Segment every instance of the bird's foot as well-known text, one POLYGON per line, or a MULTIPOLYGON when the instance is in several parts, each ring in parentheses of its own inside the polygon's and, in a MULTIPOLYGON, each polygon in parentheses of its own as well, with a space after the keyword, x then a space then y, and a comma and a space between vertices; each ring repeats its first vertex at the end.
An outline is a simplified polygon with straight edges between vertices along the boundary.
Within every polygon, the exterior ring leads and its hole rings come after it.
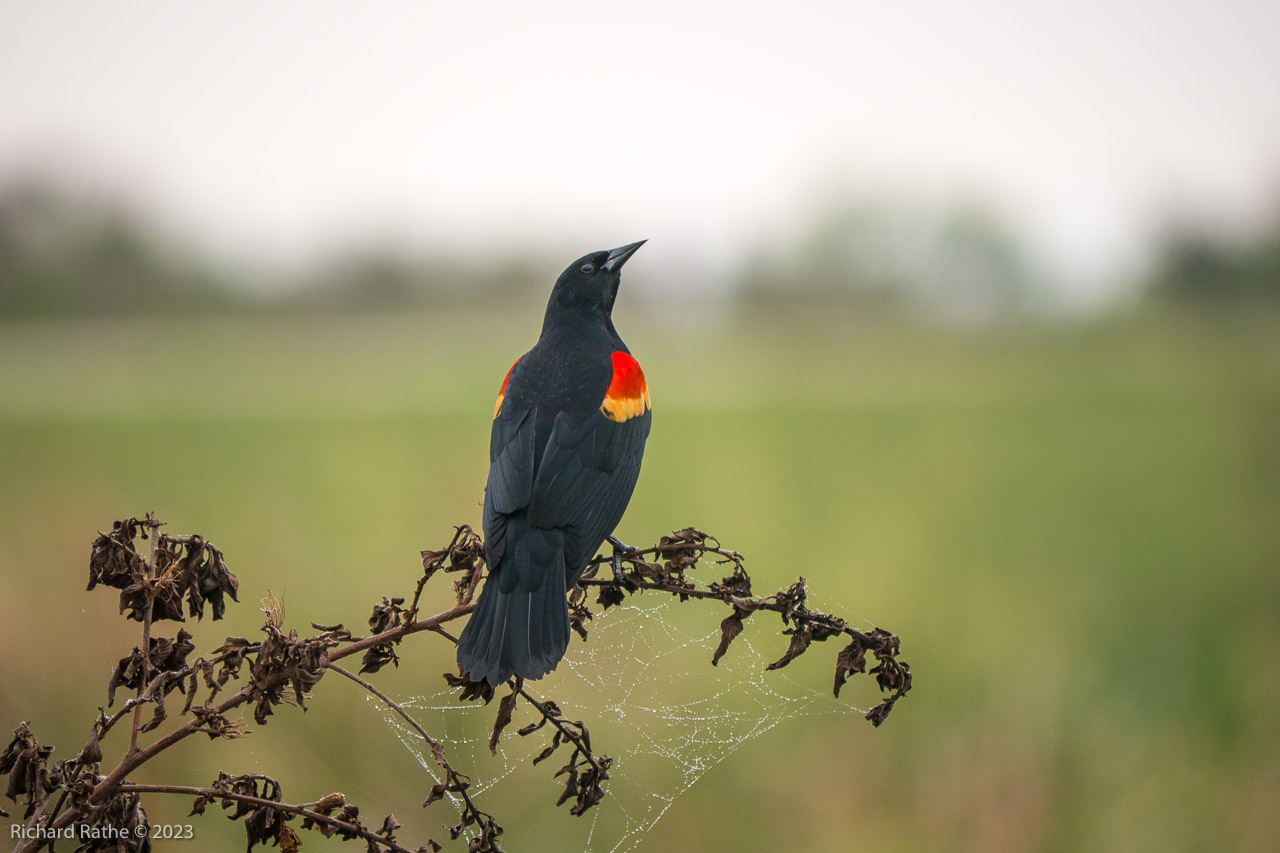
POLYGON ((611 561, 614 583, 630 592, 634 592, 639 589, 639 584, 625 575, 622 566, 623 557, 634 553, 639 550, 625 544, 615 536, 609 535, 607 539, 613 549, 611 561))

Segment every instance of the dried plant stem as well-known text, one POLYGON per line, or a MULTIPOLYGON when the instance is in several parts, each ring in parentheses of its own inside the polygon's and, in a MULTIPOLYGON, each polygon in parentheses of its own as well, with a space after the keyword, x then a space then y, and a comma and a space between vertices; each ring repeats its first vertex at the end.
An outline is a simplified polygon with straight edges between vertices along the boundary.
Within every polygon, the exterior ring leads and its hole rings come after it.
MULTIPOLYGON (((345 669, 330 662, 327 668, 349 679, 363 687, 404 719, 423 739, 431 748, 434 759, 443 770, 451 790, 459 795, 463 801, 463 815, 469 815, 476 823, 493 822, 493 817, 476 806, 467 792, 470 780, 464 774, 460 774, 448 763, 443 750, 443 744, 432 738, 422 725, 415 720, 403 707, 367 681, 345 669)), ((495 853, 501 853, 495 842, 493 846, 495 853)))
MULTIPOLYGON (((468 525, 459 526, 445 551, 422 551, 423 571, 406 610, 403 598, 382 598, 369 620, 370 636, 354 638, 344 626, 311 624, 319 633, 308 637, 283 629, 280 609, 268 606, 263 640, 230 637, 210 655, 188 663, 192 634, 180 629, 175 640, 153 635, 160 620, 185 621, 186 616, 202 617, 209 602, 218 620, 239 586, 219 550, 199 536, 161 536, 157 517, 122 519, 95 541, 90 559, 90 589, 99 584, 120 590, 120 611, 141 624, 142 647, 120 661, 109 685, 109 701, 122 684, 136 689, 111 716, 100 707, 91 738, 74 757, 50 763, 51 745, 41 746, 24 722, 0 757, 10 781, 10 798, 27 795, 27 832, 19 839, 14 853, 35 853, 53 845, 52 837, 30 838, 32 828, 61 830, 78 822, 95 825, 124 820, 146 826, 138 795, 167 793, 197 797, 196 811, 217 800, 245 825, 250 843, 285 845, 285 816, 302 816, 302 827, 367 841, 369 849, 414 853, 391 838, 398 825, 390 814, 378 832, 362 824, 358 809, 338 793, 304 805, 279 802, 279 783, 267 776, 220 774, 210 787, 138 784, 127 778, 148 761, 196 732, 229 739, 246 733, 226 712, 249 705, 259 726, 284 702, 304 706, 327 669, 357 684, 405 720, 426 743, 443 774, 422 805, 448 797, 462 819, 446 830, 478 853, 502 853, 497 841, 503 830, 491 814, 479 810, 469 793, 471 778, 454 770, 445 753, 445 741, 434 738, 407 710, 363 677, 399 660, 395 648, 408 635, 430 631, 457 643, 447 624, 474 611, 473 598, 485 572, 484 542, 468 525), (439 572, 462 573, 453 585, 457 604, 425 619, 417 611, 426 583, 439 572), (165 698, 175 688, 187 695, 181 722, 149 744, 139 741, 166 719, 165 698), (127 746, 115 766, 103 765, 101 742, 129 716, 133 720, 127 746), (365 655, 358 674, 337 663, 358 652, 365 655), (149 557, 138 554, 137 536, 151 537, 149 557), (142 705, 156 706, 150 722, 142 723, 142 705), (225 695, 221 689, 234 679, 240 688, 225 695), (195 702, 203 678, 204 701, 195 702), (334 817, 333 802, 344 808, 334 817)), ((742 556, 694 527, 674 532, 650 548, 634 549, 615 543, 614 555, 595 557, 580 585, 599 588, 598 603, 606 608, 624 602, 628 593, 646 590, 668 593, 682 601, 715 599, 730 611, 721 624, 721 642, 710 662, 715 664, 744 629, 744 620, 758 610, 780 614, 790 646, 768 669, 783 668, 813 643, 845 634, 849 642, 836 657, 834 692, 874 656, 876 682, 891 695, 865 716, 877 726, 911 686, 910 667, 897 660, 899 638, 879 628, 864 634, 837 616, 808 609, 804 578, 770 596, 754 594, 742 556), (700 588, 686 573, 704 561, 725 566, 728 576, 700 588), (615 578, 593 577, 599 566, 614 564, 615 578)), ((494 751, 521 697, 541 716, 517 731, 522 738, 549 726, 550 742, 532 762, 537 765, 565 744, 573 744, 569 761, 553 775, 568 777, 557 805, 576 799, 570 811, 579 816, 603 800, 612 758, 594 754, 586 724, 567 718, 552 698, 538 699, 516 675, 500 702, 490 741, 494 751)), ((469 701, 494 699, 494 686, 471 681, 462 671, 443 677, 469 701)), ((569 597, 571 626, 585 639, 591 614, 581 588, 569 597)), ((298 841, 290 829, 289 847, 298 841)))
POLYGON ((407 722, 432 748, 436 747, 438 742, 430 736, 428 732, 399 704, 387 696, 370 683, 351 672, 330 662, 327 668, 359 684, 393 710, 407 722))
POLYGON ((428 630, 437 631, 443 624, 470 613, 474 608, 474 602, 469 602, 454 607, 425 619, 409 622, 387 630, 352 642, 330 651, 325 657, 328 662, 339 660, 355 653, 364 651, 370 647, 390 643, 412 634, 428 630))
POLYGON ((535 698, 521 682, 518 693, 541 714, 545 720, 557 729, 565 739, 569 740, 579 754, 599 771, 603 773, 609 768, 605 760, 597 759, 583 741, 581 733, 573 729, 549 710, 547 702, 535 698))
MULTIPOLYGON (((148 514, 148 523, 155 522, 152 527, 150 553, 145 565, 147 588, 147 601, 143 618, 141 656, 142 663, 141 676, 136 695, 140 700, 150 681, 151 633, 155 591, 154 581, 157 576, 157 557, 160 545, 159 523, 155 521, 154 514, 148 514)), ((129 753, 136 752, 139 733, 141 728, 142 702, 135 703, 130 740, 129 753)))
MULTIPOLYGON (((156 755, 199 729, 202 721, 193 718, 146 747, 131 751, 109 775, 95 788, 91 800, 100 801, 110 793, 127 774, 156 755)), ((327 657, 329 663, 372 646, 393 641, 407 635, 426 630, 433 630, 441 624, 471 612, 474 605, 470 603, 454 607, 426 619, 410 623, 355 641, 340 648, 332 650, 327 657)), ((217 705, 214 710, 220 714, 246 703, 251 697, 250 690, 246 686, 217 705)))
MULTIPOLYGON (((425 571, 419 579, 415 587, 415 591, 405 617, 407 621, 412 622, 416 619, 422 594, 433 573, 429 571, 425 571)), ((454 536, 447 547, 441 553, 448 555, 454 553, 460 542, 464 542, 469 535, 474 535, 469 525, 456 526, 454 536)), ((473 596, 468 594, 459 601, 471 601, 473 596)), ((473 580, 472 591, 474 591, 474 583, 478 582, 478 574, 473 580)))
MULTIPOLYGON (((189 720, 147 746, 125 756, 117 766, 95 788, 90 798, 90 802, 100 802, 116 791, 126 775, 161 752, 199 730, 202 723, 198 717, 189 720)), ((246 686, 217 705, 214 709, 219 715, 248 701, 251 696, 251 689, 246 686)))
POLYGON ((161 793, 225 799, 297 815, 335 828, 344 833, 349 833, 382 846, 395 853, 415 853, 407 848, 382 836, 355 825, 309 809, 304 805, 294 805, 212 788, 203 788, 188 786, 156 785, 126 783, 120 785, 117 790, 122 793, 161 793))
MULTIPOLYGON (((90 798, 90 802, 102 802, 119 789, 124 778, 142 764, 200 729, 202 722, 199 718, 192 718, 144 748, 136 748, 136 722, 132 748, 119 763, 95 788, 90 798)), ((329 653, 328 658, 330 669, 333 661, 364 650, 371 646, 394 641, 404 636, 426 630, 434 630, 442 624, 470 613, 474 604, 459 605, 425 619, 409 623, 350 643, 329 653)), ((225 699, 214 707, 215 713, 222 714, 251 700, 250 687, 245 687, 225 699)), ((70 824, 74 818, 73 812, 64 812, 55 818, 52 828, 61 828, 70 824)), ((124 713, 123 709, 107 722, 111 725, 124 713)), ((133 709, 137 715, 142 702, 133 709)))

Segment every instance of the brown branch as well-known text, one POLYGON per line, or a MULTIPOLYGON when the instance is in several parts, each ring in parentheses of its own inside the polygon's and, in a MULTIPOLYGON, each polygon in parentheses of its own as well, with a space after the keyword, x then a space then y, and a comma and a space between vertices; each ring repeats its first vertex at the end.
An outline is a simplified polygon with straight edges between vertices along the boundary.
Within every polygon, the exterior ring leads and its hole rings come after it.
POLYGON ((187 786, 159 785, 124 783, 117 788, 120 793, 162 793, 230 800, 292 814, 333 827, 343 833, 356 835, 370 842, 384 846, 395 853, 416 853, 396 842, 358 826, 309 809, 304 805, 293 805, 213 788, 203 788, 187 786))
POLYGON ((330 662, 342 659, 352 654, 363 651, 373 646, 387 644, 412 634, 427 630, 437 631, 441 625, 470 613, 474 608, 474 603, 469 602, 449 609, 423 620, 409 622, 376 634, 353 641, 327 653, 326 660, 330 662))
MULTIPOLYGON (((151 528, 149 557, 145 562, 146 604, 143 617, 142 634, 142 669, 136 696, 139 700, 149 685, 150 674, 151 631, 156 587, 154 582, 157 576, 157 559, 161 543, 159 528, 162 524, 158 521, 153 513, 149 513, 142 526, 151 528)), ((130 736, 129 753, 137 750, 138 735, 141 729, 142 703, 138 702, 134 707, 132 726, 130 736)))
MULTIPOLYGON (((767 669, 781 669, 807 650, 812 643, 844 634, 851 641, 837 656, 833 692, 836 697, 850 674, 866 672, 866 652, 871 652, 877 663, 871 670, 881 690, 891 694, 864 715, 875 726, 881 725, 898 700, 904 697, 911 688, 910 666, 898 660, 899 638, 877 627, 870 634, 852 629, 844 619, 807 608, 806 580, 802 577, 786 589, 769 596, 754 596, 741 553, 722 548, 715 538, 695 528, 687 528, 663 537, 656 546, 643 549, 617 547, 611 556, 599 555, 590 562, 586 576, 579 582, 582 587, 600 586, 600 603, 607 607, 621 603, 628 591, 657 590, 685 599, 718 599, 734 610, 721 624, 722 638, 711 659, 713 666, 725 654, 734 638, 743 631, 744 620, 759 609, 779 613, 791 639, 788 649, 767 669), (698 588, 683 574, 710 553, 720 556, 719 564, 733 564, 732 574, 704 590, 698 588), (611 562, 621 577, 604 580, 593 577, 599 566, 611 562), (645 560, 646 555, 665 560, 662 566, 645 560), (632 567, 629 572, 619 572, 624 562, 632 567)), ((578 627, 584 637, 586 628, 578 627)))
MULTIPOLYGON (((120 763, 95 789, 91 799, 96 802, 108 796, 123 777, 165 749, 199 730, 201 720, 194 719, 188 721, 153 743, 126 756, 120 763)), ((455 607, 431 617, 352 642, 345 646, 331 651, 327 656, 327 663, 338 660, 377 644, 383 643, 424 630, 433 630, 441 624, 471 612, 473 603, 455 607)), ((214 707, 214 711, 223 714, 247 702, 251 697, 250 688, 246 686, 214 707)))
MULTIPOLYGON (((90 802, 100 802, 115 792, 126 775, 161 752, 200 730, 203 721, 197 717, 182 724, 146 747, 126 755, 121 761, 95 788, 90 797, 90 802)), ((222 714, 248 701, 252 695, 251 686, 247 685, 213 708, 216 713, 222 714)))
MULTIPOLYGON (((275 809, 278 834, 288 813, 395 851, 408 851, 390 839, 394 821, 389 815, 381 835, 361 826, 353 806, 335 819, 330 798, 310 805, 289 805, 259 796, 256 779, 271 783, 264 793, 279 796, 279 785, 266 777, 220 775, 217 785, 207 788, 135 784, 126 778, 149 760, 197 731, 221 738, 239 736, 238 725, 225 717, 226 712, 253 702, 259 725, 284 701, 304 705, 310 690, 330 668, 364 688, 405 720, 429 746, 446 780, 433 786, 424 806, 453 793, 463 820, 448 830, 455 840, 474 826, 469 848, 495 852, 502 828, 470 799, 470 778, 451 767, 443 748, 410 713, 367 680, 336 663, 363 651, 363 673, 398 661, 394 647, 409 635, 429 630, 457 643, 443 626, 472 612, 474 595, 484 573, 484 545, 469 526, 459 526, 445 551, 423 551, 423 571, 406 610, 403 598, 384 598, 369 620, 371 635, 355 638, 342 626, 312 625, 321 633, 305 638, 282 630, 282 612, 269 606, 264 641, 228 638, 212 657, 187 664, 191 635, 182 630, 174 642, 151 637, 156 620, 184 621, 180 598, 185 590, 191 616, 202 617, 206 601, 213 602, 213 619, 221 618, 224 593, 234 599, 238 582, 227 568, 221 552, 198 536, 161 536, 155 514, 117 522, 112 534, 100 534, 90 558, 90 588, 99 583, 121 590, 121 611, 142 622, 141 660, 123 658, 112 680, 110 689, 138 680, 135 694, 110 718, 101 707, 92 738, 75 757, 46 768, 50 747, 39 747, 24 725, 6 755, 25 762, 19 793, 28 793, 29 826, 65 827, 77 820, 105 821, 113 810, 135 809, 141 793, 173 793, 275 809), (426 583, 439 571, 464 573, 453 585, 458 604, 421 620, 417 611, 426 583), (100 741, 132 711, 133 721, 128 748, 114 768, 102 776, 100 741), (188 695, 180 714, 191 716, 148 745, 139 745, 139 735, 163 722, 165 696, 176 686, 188 695), (244 678, 247 667, 249 681, 214 705, 215 697, 229 680, 244 678), (149 560, 142 559, 133 543, 138 533, 152 536, 149 560), (141 707, 149 702, 158 705, 151 723, 141 724, 141 707), (203 704, 192 706, 201 673, 208 691, 203 704)), ((595 557, 569 600, 574 628, 586 639, 586 589, 598 587, 602 606, 619 605, 629 593, 648 590, 696 600, 716 599, 732 609, 722 623, 722 640, 710 663, 715 664, 757 609, 780 614, 790 646, 769 669, 784 667, 813 643, 844 634, 851 642, 836 656, 835 694, 850 674, 864 672, 870 654, 881 690, 893 694, 867 715, 877 726, 910 687, 910 668, 897 660, 898 638, 878 628, 868 633, 853 630, 842 618, 807 608, 804 578, 772 595, 754 595, 742 555, 693 527, 667 535, 650 548, 630 549, 615 542, 614 554, 595 557), (731 568, 722 580, 701 586, 685 575, 706 560, 731 568), (614 564, 615 578, 599 579, 593 574, 605 564, 614 564)), ((502 699, 490 742, 494 749, 519 695, 542 717, 519 731, 523 737, 549 725, 554 731, 551 742, 533 761, 538 764, 567 742, 574 752, 555 776, 569 775, 559 803, 576 797, 575 815, 599 803, 612 758, 593 754, 586 724, 566 718, 552 699, 537 699, 518 676, 507 683, 513 692, 502 699)), ((493 699, 493 688, 447 674, 464 699, 493 699)), ((31 853, 49 842, 23 839, 15 849, 31 853)), ((245 820, 251 843, 260 830, 245 820)))

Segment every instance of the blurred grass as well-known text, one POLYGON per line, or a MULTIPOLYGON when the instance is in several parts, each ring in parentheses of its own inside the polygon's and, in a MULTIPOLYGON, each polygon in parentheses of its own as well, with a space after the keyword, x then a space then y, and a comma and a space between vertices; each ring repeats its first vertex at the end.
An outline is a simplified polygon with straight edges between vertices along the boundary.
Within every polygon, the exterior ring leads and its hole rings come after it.
MULTIPOLYGON (((804 575, 832 606, 900 633, 918 685, 881 731, 838 717, 787 724, 726 761, 674 806, 640 849, 1127 850, 1269 849, 1280 834, 1280 577, 1280 319, 1274 312, 1144 313, 1081 325, 943 329, 830 314, 645 317, 621 307, 620 330, 647 368, 656 421, 639 487, 619 535, 636 543, 693 523, 743 552, 762 592, 804 575)), ((223 623, 193 627, 202 649, 228 635, 256 635, 256 603, 269 587, 284 596, 290 626, 341 621, 359 630, 374 600, 411 591, 419 549, 444 545, 454 523, 478 523, 493 393, 507 365, 536 338, 538 318, 454 313, 347 318, 189 319, 0 323, 0 726, 31 719, 37 736, 68 756, 83 743, 113 663, 138 641, 108 593, 84 594, 88 542, 115 518, 154 509, 177 532, 201 532, 224 550, 241 583, 241 602, 223 623)), ((295 800, 343 789, 373 817, 394 810, 414 842, 439 832, 440 813, 420 812, 424 777, 360 695, 327 680, 307 715, 284 707, 266 729, 233 744, 187 743, 142 772, 146 780, 205 784, 218 770, 275 772, 295 800)), ((394 696, 435 689, 452 656, 442 643, 408 643, 403 666, 384 680, 394 696)), ((513 850, 561 850, 551 832, 568 814, 538 820, 536 835, 496 803, 513 850)), ((210 815, 196 825, 202 848, 242 844, 240 828, 210 815)), ((182 803, 156 801, 152 820, 182 822, 182 803)), ((824 685, 833 647, 803 671, 824 685)), ((307 848, 340 848, 305 836, 307 848)))

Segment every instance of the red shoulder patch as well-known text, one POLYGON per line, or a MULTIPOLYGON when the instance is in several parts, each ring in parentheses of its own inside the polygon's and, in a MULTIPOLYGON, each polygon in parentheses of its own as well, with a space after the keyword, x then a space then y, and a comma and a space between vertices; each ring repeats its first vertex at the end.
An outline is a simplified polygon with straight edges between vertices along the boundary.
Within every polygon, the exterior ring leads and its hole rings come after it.
POLYGON ((601 412, 608 418, 616 422, 622 422, 641 415, 650 410, 651 404, 646 381, 640 365, 630 354, 624 351, 616 351, 612 353, 613 369, 613 377, 600 408, 601 412))
POLYGON ((505 397, 505 392, 509 382, 512 371, 520 359, 517 359, 509 369, 502 383, 498 397, 495 405, 493 417, 496 419, 500 413, 502 404, 505 397))

